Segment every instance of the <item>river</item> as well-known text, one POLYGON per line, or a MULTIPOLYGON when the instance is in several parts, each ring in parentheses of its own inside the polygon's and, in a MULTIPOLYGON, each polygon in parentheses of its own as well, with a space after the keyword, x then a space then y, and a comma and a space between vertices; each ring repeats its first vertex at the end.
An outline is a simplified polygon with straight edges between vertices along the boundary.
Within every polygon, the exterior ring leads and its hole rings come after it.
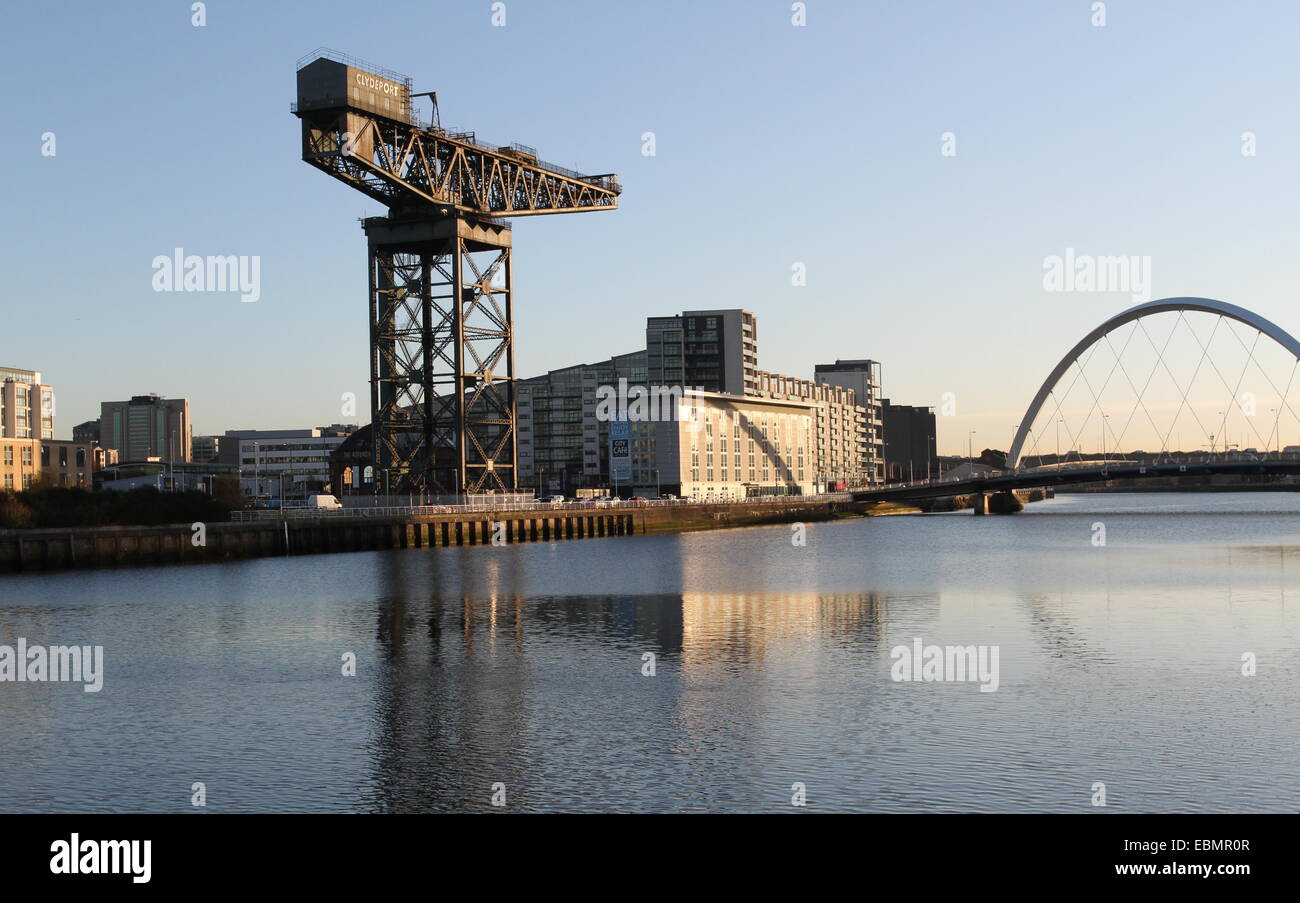
POLYGON ((103 687, 89 694, 78 683, 0 682, 0 811, 856 811, 1248 812, 1300 810, 1300 493, 1064 495, 1007 518, 954 513, 520 545, 399 550, 196 565, 0 577, 0 643, 102 645, 103 687), (896 660, 916 642, 997 650, 996 690, 971 680, 893 680, 896 660))

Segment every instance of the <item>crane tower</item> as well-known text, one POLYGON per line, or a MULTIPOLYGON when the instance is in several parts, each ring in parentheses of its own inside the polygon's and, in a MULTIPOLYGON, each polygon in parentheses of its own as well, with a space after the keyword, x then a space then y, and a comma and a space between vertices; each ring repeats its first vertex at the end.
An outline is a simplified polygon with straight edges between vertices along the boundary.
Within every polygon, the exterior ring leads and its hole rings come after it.
POLYGON ((412 79, 323 48, 298 61, 296 102, 291 109, 302 123, 302 159, 388 207, 388 213, 362 222, 368 245, 372 464, 376 475, 386 472, 391 492, 509 491, 518 488, 516 460, 514 345, 510 217, 616 209, 621 189, 616 174, 585 175, 540 161, 532 148, 517 144, 502 147, 479 140, 473 132, 446 131, 439 122, 436 95, 412 95, 412 79), (433 120, 422 123, 411 104, 413 96, 433 99, 433 120))

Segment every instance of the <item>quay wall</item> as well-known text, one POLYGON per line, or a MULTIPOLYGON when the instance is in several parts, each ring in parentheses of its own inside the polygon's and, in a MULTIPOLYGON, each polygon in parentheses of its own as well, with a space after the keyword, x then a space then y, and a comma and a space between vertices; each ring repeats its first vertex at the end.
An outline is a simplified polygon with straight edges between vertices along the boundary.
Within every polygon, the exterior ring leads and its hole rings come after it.
POLYGON ((334 516, 221 523, 0 530, 0 573, 24 572, 151 564, 172 564, 245 558, 391 549, 493 544, 494 536, 507 544, 626 536, 787 522, 825 520, 862 510, 850 502, 793 500, 789 502, 672 505, 664 506, 469 512, 429 515, 382 517, 334 516))

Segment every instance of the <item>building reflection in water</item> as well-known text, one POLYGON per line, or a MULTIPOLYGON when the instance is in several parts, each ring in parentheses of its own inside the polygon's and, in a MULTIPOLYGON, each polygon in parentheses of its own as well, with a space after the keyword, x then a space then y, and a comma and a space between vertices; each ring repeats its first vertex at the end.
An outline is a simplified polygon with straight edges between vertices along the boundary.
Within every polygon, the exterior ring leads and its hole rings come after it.
POLYGON ((884 599, 878 594, 794 594, 760 595, 684 594, 561 596, 525 595, 517 572, 498 562, 477 560, 473 571, 446 555, 434 570, 398 564, 387 574, 375 632, 383 653, 375 703, 373 809, 385 811, 489 810, 494 784, 505 783, 509 810, 564 807, 554 794, 573 777, 556 771, 575 761, 621 787, 645 782, 640 797, 660 793, 658 768, 708 771, 707 752, 714 731, 752 730, 758 749, 774 718, 785 718, 792 684, 832 678, 846 657, 864 663, 857 669, 867 678, 881 652, 884 599), (642 674, 645 652, 654 652, 656 673, 652 679, 642 674), (717 682, 749 681, 744 693, 717 682))

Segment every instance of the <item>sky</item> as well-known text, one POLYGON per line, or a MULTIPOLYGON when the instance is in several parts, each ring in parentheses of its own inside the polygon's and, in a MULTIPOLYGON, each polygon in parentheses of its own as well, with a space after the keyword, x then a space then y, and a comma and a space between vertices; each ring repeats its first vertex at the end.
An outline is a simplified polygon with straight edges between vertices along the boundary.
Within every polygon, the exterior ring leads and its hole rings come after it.
POLYGON ((1095 325, 1134 303, 1130 284, 1071 291, 1045 288, 1045 260, 1071 254, 1149 259, 1150 297, 1199 296, 1231 301, 1300 333, 1295 257, 1300 235, 1300 118, 1296 114, 1300 5, 1273 2, 1109 1, 1102 26, 1090 0, 982 2, 807 0, 805 25, 793 24, 792 3, 766 0, 634 3, 504 0, 504 27, 488 1, 354 3, 211 0, 198 27, 189 1, 6 3, 0 16, 0 83, 4 84, 1 365, 40 370, 57 392, 57 435, 98 414, 99 402, 151 392, 190 399, 195 436, 237 428, 295 428, 368 419, 366 248, 358 220, 384 208, 300 161, 299 121, 291 115, 297 59, 323 45, 410 75, 417 91, 438 91, 443 124, 537 147, 541 158, 588 173, 618 172, 625 189, 617 211, 516 220, 514 263, 518 377, 643 348, 645 316, 740 306, 757 314, 761 368, 811 379, 814 364, 848 357, 881 361, 885 395, 898 403, 939 407, 939 451, 963 454, 968 443, 1004 448, 1036 389, 1064 352, 1095 325), (244 304, 236 293, 155 293, 152 260, 179 247, 188 254, 260 257, 260 299, 244 304), (363 400, 354 418, 340 412, 344 392, 363 400))

